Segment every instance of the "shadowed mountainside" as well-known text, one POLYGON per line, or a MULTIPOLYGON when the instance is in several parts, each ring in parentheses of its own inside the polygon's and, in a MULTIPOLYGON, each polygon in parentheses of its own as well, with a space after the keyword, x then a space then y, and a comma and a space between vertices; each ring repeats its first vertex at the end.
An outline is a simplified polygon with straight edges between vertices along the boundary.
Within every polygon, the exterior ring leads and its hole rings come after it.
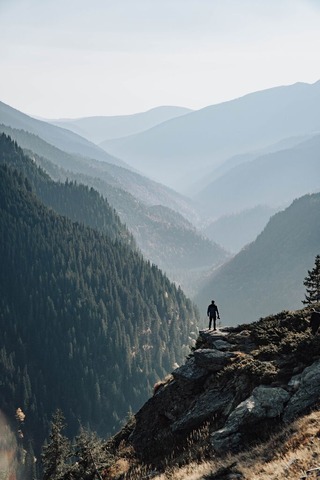
POLYGON ((11 418, 16 407, 22 408, 27 418, 25 449, 32 443, 38 451, 47 434, 48 420, 52 412, 60 407, 66 415, 71 436, 77 432, 80 422, 107 436, 113 429, 117 429, 130 408, 135 410, 146 399, 154 380, 172 368, 172 363, 181 361, 190 341, 190 334, 197 320, 197 311, 180 289, 174 286, 158 268, 146 261, 132 246, 128 233, 113 210, 96 192, 72 183, 56 184, 26 156, 9 138, 1 135, 0 195, 0 225, 2 265, 0 271, 0 318, 1 340, 0 371, 2 383, 2 398, 1 409, 11 418), (49 205, 63 212, 63 216, 44 205, 34 193, 33 185, 49 205), (106 226, 99 231, 91 226, 98 219, 97 209, 106 226), (73 222, 66 216, 73 205, 73 222))

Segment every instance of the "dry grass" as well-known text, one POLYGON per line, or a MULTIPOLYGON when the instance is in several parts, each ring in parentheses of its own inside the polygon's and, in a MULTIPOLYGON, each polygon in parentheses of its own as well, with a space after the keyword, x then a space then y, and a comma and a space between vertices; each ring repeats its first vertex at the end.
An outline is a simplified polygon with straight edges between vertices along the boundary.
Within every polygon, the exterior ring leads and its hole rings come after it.
MULTIPOLYGON (((254 447, 247 451, 233 455, 229 454, 223 457, 212 458, 210 461, 202 459, 188 463, 191 458, 195 458, 198 441, 200 450, 199 457, 201 457, 203 450, 203 438, 197 434, 194 440, 190 439, 189 450, 184 451, 184 458, 175 458, 175 464, 168 459, 166 468, 164 473, 158 474, 149 467, 137 464, 133 469, 129 469, 127 480, 140 480, 144 479, 163 480, 203 480, 207 477, 213 479, 228 478, 228 476, 215 476, 219 470, 229 470, 231 479, 233 473, 241 474, 243 480, 299 480, 306 478, 311 480, 319 477, 316 471, 307 472, 314 468, 320 467, 320 412, 316 411, 298 420, 277 433, 267 442, 254 447), (177 467, 178 464, 182 465, 184 461, 185 466, 177 467)), ((203 431, 203 436, 207 438, 207 432, 203 431)))

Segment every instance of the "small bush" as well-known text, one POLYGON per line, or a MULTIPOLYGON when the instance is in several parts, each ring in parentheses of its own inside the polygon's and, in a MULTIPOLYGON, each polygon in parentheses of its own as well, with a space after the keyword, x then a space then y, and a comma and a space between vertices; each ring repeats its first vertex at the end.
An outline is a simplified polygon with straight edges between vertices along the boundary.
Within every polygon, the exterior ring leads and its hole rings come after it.
POLYGON ((254 385, 263 384, 269 384, 274 380, 278 373, 278 369, 272 362, 268 361, 261 361, 254 358, 250 356, 247 356, 239 361, 229 365, 221 372, 221 376, 245 375, 249 378, 250 382, 254 385))

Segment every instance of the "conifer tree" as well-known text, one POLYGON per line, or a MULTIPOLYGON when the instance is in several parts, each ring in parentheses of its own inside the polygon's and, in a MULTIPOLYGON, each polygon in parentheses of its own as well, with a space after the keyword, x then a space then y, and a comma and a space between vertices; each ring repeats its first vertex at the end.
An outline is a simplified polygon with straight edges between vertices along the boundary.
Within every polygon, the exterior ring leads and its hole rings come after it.
POLYGON ((62 432, 65 427, 65 421, 63 413, 59 409, 54 413, 51 425, 50 442, 43 447, 42 457, 43 475, 43 480, 62 480, 64 477, 68 469, 68 461, 71 455, 71 448, 69 440, 64 436, 62 432))
POLYGON ((317 255, 315 259, 315 265, 312 270, 308 270, 308 274, 305 278, 303 283, 306 288, 305 300, 302 301, 302 303, 309 305, 320 302, 320 255, 317 255))
POLYGON ((85 429, 81 425, 79 434, 76 438, 75 452, 78 459, 77 464, 77 469, 73 471, 76 478, 80 478, 83 480, 92 480, 96 479, 101 480, 104 478, 104 473, 111 464, 111 457, 106 448, 103 442, 96 434, 85 429))

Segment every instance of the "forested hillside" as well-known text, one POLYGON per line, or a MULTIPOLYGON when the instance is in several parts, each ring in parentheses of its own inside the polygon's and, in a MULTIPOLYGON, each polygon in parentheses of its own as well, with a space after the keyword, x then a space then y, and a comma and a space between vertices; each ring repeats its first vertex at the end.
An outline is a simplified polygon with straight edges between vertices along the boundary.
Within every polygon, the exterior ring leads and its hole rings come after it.
POLYGON ((66 216, 72 220, 80 222, 88 226, 107 234, 112 240, 121 239, 134 246, 135 242, 132 236, 121 222, 115 211, 101 195, 97 191, 82 184, 70 181, 63 182, 55 182, 46 174, 42 168, 37 167, 34 161, 24 154, 22 149, 5 134, 0 134, 0 163, 5 164, 22 172, 28 179, 33 189, 37 195, 47 206, 51 207, 58 213, 66 216))
MULTIPOLYGON (((154 382, 171 370, 174 362, 180 362, 188 350, 191 332, 198 321, 196 312, 190 301, 154 266, 145 261, 125 240, 117 238, 116 229, 111 237, 61 216, 44 206, 32 191, 32 183, 22 174, 5 165, 0 168, 0 242, 2 265, 0 272, 1 310, 0 322, 1 336, 0 370, 3 388, 1 409, 11 418, 15 407, 21 407, 26 415, 24 437, 33 440, 37 449, 47 434, 48 419, 57 407, 63 409, 69 425, 69 434, 74 435, 80 422, 106 436, 117 428, 130 410, 136 411, 148 396, 154 382)), ((64 189, 77 192, 79 206, 82 193, 96 195, 92 192, 67 184, 64 189)))
POLYGON ((0 130, 13 137, 35 161, 39 165, 48 172, 51 177, 62 182, 70 180, 92 187, 105 197, 116 210, 122 220, 134 236, 138 245, 145 257, 168 273, 171 279, 177 281, 190 291, 194 290, 195 278, 194 272, 190 274, 189 269, 201 270, 219 265, 227 258, 227 253, 222 247, 200 234, 186 218, 197 218, 196 212, 182 196, 131 171, 113 165, 73 156, 54 147, 38 137, 27 132, 0 125, 0 130))

